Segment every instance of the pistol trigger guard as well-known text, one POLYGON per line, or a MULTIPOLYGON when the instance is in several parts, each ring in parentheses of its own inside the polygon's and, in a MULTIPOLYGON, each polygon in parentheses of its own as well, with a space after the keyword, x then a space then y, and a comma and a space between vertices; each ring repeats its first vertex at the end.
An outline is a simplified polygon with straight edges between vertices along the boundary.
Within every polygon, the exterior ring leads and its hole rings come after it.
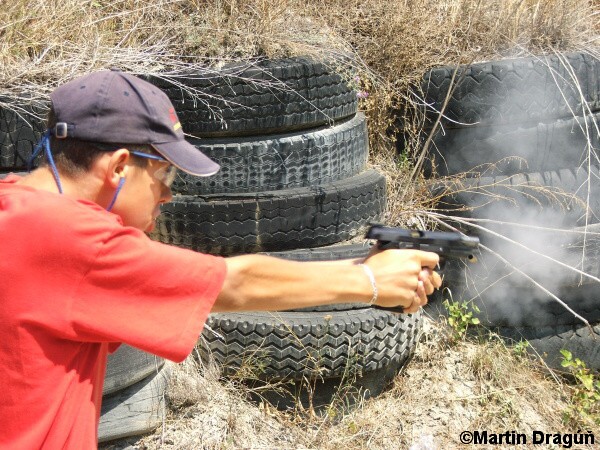
POLYGON ((440 271, 444 270, 446 263, 446 258, 442 256, 440 256, 439 259, 438 267, 440 271))

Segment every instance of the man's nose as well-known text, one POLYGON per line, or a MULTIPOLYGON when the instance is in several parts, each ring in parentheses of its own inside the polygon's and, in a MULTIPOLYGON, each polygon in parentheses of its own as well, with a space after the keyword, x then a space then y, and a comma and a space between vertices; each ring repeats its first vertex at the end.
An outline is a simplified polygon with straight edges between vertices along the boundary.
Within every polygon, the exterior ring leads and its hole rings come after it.
POLYGON ((170 187, 163 185, 162 188, 160 202, 161 204, 170 202, 173 198, 173 195, 170 187))

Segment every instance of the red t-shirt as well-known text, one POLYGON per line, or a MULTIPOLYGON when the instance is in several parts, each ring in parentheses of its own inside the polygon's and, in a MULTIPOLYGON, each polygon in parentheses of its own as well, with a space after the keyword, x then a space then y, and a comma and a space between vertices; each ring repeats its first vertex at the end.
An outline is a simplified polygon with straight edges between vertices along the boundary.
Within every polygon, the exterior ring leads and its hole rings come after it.
POLYGON ((192 350, 222 285, 226 271, 224 259, 169 246, 152 241, 141 231, 123 226, 119 217, 88 201, 79 200, 14 184, 19 178, 14 176, 0 182, 0 387, 0 448, 21 449, 86 449, 95 447, 107 353, 124 343, 175 361, 182 361, 192 350))

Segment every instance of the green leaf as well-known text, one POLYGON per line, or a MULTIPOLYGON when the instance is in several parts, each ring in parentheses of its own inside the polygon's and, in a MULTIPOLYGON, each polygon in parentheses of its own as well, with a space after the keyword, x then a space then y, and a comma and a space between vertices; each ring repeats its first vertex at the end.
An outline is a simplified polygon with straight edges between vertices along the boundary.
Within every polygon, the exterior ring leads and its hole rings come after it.
POLYGON ((592 390, 593 388, 593 377, 589 376, 584 376, 586 377, 581 376, 583 377, 580 377, 582 383, 587 390, 592 390))
POLYGON ((563 356, 569 360, 572 360, 572 353, 569 351, 565 349, 561 349, 560 352, 563 356))

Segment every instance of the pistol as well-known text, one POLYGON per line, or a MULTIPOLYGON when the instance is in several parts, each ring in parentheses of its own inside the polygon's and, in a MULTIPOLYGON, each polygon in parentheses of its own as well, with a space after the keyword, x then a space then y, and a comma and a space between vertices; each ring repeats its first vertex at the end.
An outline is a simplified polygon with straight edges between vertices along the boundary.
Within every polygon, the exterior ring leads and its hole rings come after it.
MULTIPOLYGON (((439 255, 439 269, 443 271, 447 258, 459 258, 472 263, 476 262, 477 258, 480 253, 479 244, 479 238, 469 236, 456 232, 427 231, 406 229, 393 227, 387 227, 382 225, 374 224, 367 230, 366 238, 377 240, 377 248, 382 249, 414 249, 433 252, 439 255)), ((394 312, 404 312, 402 307, 385 308, 383 307, 376 307, 376 308, 394 312)))

